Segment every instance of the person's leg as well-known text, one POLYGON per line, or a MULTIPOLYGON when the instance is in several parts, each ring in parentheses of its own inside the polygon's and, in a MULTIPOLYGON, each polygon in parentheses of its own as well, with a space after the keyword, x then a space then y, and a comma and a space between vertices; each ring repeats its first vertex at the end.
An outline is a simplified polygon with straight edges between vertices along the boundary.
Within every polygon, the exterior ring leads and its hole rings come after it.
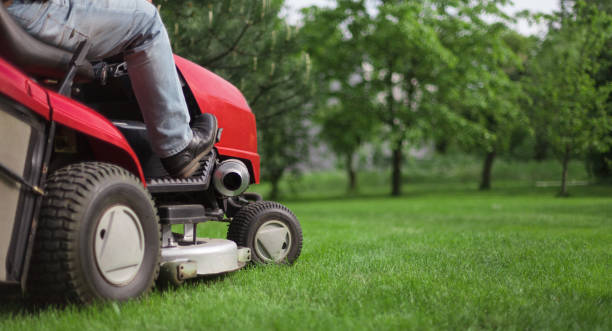
POLYGON ((49 0, 45 3, 16 0, 7 10, 27 31, 38 39, 73 52, 82 40, 87 39, 93 44, 87 59, 98 60, 121 53, 125 54, 129 75, 149 133, 152 147, 161 159, 177 154, 184 149, 192 139, 193 135, 189 125, 190 120, 187 107, 178 78, 167 32, 155 7, 144 0, 49 0))

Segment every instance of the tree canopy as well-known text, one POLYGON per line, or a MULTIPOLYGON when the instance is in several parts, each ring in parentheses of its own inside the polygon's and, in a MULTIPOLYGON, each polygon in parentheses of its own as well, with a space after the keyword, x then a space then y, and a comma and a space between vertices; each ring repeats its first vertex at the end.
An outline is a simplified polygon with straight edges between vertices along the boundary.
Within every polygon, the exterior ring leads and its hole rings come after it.
POLYGON ((165 1, 159 2, 176 52, 220 74, 241 89, 256 115, 264 178, 272 183, 272 195, 278 195, 278 184, 283 175, 308 159, 309 149, 317 137, 330 148, 346 169, 349 193, 357 190, 357 155, 364 146, 375 146, 385 152, 381 159, 390 164, 391 195, 400 195, 407 177, 402 171, 409 149, 424 147, 444 152, 450 147, 482 157, 483 162, 480 189, 490 189, 495 158, 511 157, 514 149, 525 144, 534 145, 533 157, 539 160, 553 154, 563 163, 561 194, 566 194, 567 164, 571 158, 593 155, 604 164, 609 157, 612 134, 611 120, 612 34, 609 0, 561 1, 561 10, 553 14, 533 16, 548 21, 549 31, 544 37, 524 36, 512 29, 516 18, 506 14, 501 7, 512 3, 507 0, 338 0, 330 7, 311 7, 303 10, 303 23, 292 25, 282 16, 283 0, 165 1))

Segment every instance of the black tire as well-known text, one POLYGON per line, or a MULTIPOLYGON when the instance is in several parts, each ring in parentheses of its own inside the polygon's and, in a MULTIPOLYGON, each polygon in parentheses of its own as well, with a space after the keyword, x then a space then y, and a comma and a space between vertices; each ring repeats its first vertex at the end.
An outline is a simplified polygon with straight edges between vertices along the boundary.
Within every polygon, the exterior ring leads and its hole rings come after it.
POLYGON ((27 283, 34 298, 45 301, 62 302, 66 301, 87 303, 97 300, 125 300, 139 296, 151 290, 159 273, 160 247, 160 233, 158 216, 150 194, 143 187, 140 181, 125 169, 114 165, 94 162, 85 162, 71 165, 56 171, 49 177, 46 186, 47 193, 43 201, 27 283), (140 233, 145 243, 140 243, 142 258, 140 263, 132 268, 137 273, 124 283, 114 284, 106 279, 98 265, 95 254, 96 229, 104 214, 115 206, 125 207, 135 214, 136 223, 140 224, 140 233))
POLYGON ((300 224, 295 215, 286 207, 276 202, 264 201, 259 201, 247 205, 240 209, 231 222, 228 229, 227 238, 237 243, 238 246, 247 247, 251 249, 251 256, 252 262, 256 264, 265 263, 290 264, 294 263, 300 255, 302 247, 302 232, 300 224), (284 241, 282 253, 277 260, 272 260, 273 255, 267 253, 256 241, 256 236, 261 227, 273 225, 285 229, 282 224, 284 224, 290 236, 289 239, 284 241), (285 243, 288 247, 284 248, 285 243))

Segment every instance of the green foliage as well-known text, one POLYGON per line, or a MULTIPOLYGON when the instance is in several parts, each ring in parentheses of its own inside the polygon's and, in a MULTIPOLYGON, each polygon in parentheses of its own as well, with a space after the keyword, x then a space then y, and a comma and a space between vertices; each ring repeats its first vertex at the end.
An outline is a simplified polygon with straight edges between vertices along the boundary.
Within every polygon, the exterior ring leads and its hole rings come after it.
MULTIPOLYGON (((587 158, 587 165, 591 170, 594 176, 601 179, 612 179, 612 147, 607 152, 603 152, 591 149, 587 158)), ((612 35, 609 35, 607 39, 600 55, 597 61, 599 68, 598 72, 594 76, 597 86, 603 86, 612 84, 612 35)), ((593 4, 598 6, 599 10, 606 12, 608 15, 612 15, 612 2, 604 0, 588 0, 587 3, 593 4)), ((612 114, 612 94, 608 100, 608 114, 612 114)), ((608 134, 612 137, 612 131, 608 134)))
POLYGON ((510 76, 521 70, 521 63, 512 47, 521 47, 516 45, 509 46, 506 40, 522 42, 518 37, 504 26, 500 24, 493 26, 476 28, 466 36, 461 36, 461 33, 448 37, 448 42, 456 54, 460 54, 457 65, 450 72, 447 79, 440 84, 440 99, 439 108, 449 108, 461 117, 448 116, 452 124, 456 124, 453 131, 459 144, 469 151, 506 151, 510 146, 512 135, 516 130, 527 127, 527 120, 518 103, 522 92, 517 81, 510 76))
POLYGON ((334 7, 304 9, 304 25, 299 29, 289 25, 279 16, 283 0, 234 1, 163 1, 161 5, 176 51, 226 77, 243 91, 257 117, 264 179, 271 181, 276 194, 280 178, 308 155, 313 123, 319 128, 319 136, 344 163, 349 177, 349 191, 356 187, 356 157, 364 144, 376 145, 377 150, 391 151, 392 194, 401 194, 403 164, 408 146, 421 146, 433 141, 442 151, 448 146, 458 146, 466 152, 487 156, 482 173, 482 183, 489 182, 495 156, 516 154, 517 146, 536 146, 536 158, 543 159, 549 150, 562 159, 607 151, 612 143, 611 127, 610 76, 612 66, 610 20, 603 12, 610 9, 607 1, 589 0, 590 6, 582 2, 564 1, 561 13, 540 17, 548 20, 551 31, 544 40, 522 36, 508 27, 514 19, 499 9, 510 2, 505 0, 427 0, 405 1, 336 0, 334 7))
MULTIPOLYGON (((612 84, 598 85, 594 78, 600 68, 598 60, 605 48, 606 42, 612 35, 612 18, 594 7, 578 2, 573 9, 573 14, 561 13, 557 16, 555 22, 559 27, 550 31, 546 39, 542 44, 537 55, 529 65, 529 76, 526 81, 533 105, 533 122, 546 133, 546 137, 558 158, 565 164, 571 157, 582 156, 591 149, 602 151, 607 151, 612 143, 612 117, 608 109, 608 102, 612 88, 612 84)), ((565 187, 562 187, 561 194, 566 194, 565 187)), ((567 176, 564 170, 563 177, 567 176)))
MULTIPOLYGON (((597 7, 601 11, 612 13, 612 3, 608 0, 581 0, 585 3, 597 7)), ((575 5, 578 1, 574 0, 560 0, 561 8, 562 6, 562 11, 566 13, 570 13, 575 5)))
POLYGON ((357 180, 355 176, 355 155, 363 143, 371 141, 379 125, 376 120, 372 96, 373 92, 369 82, 368 73, 364 67, 367 62, 367 45, 361 36, 367 33, 368 24, 365 1, 347 1, 341 0, 334 9, 322 9, 314 7, 304 11, 306 22, 300 33, 304 47, 312 57, 316 82, 319 86, 315 100, 317 110, 315 119, 321 128, 319 136, 327 143, 336 154, 345 160, 345 165, 349 177, 353 176, 348 186, 348 191, 353 192, 357 190, 357 180))
MULTIPOLYGON (((484 160, 480 189, 491 189, 491 173, 495 159, 499 155, 507 152, 527 136, 531 134, 527 118, 520 104, 523 92, 519 82, 526 53, 530 40, 511 30, 503 23, 486 23, 479 20, 479 16, 474 16, 478 18, 470 24, 444 24, 444 28, 449 29, 444 33, 446 45, 457 54, 457 64, 440 84, 439 102, 435 107, 453 112, 452 116, 441 117, 441 121, 447 121, 442 127, 449 127, 453 133, 456 141, 464 150, 486 156, 484 160)), ((448 20, 461 20, 461 17, 452 17, 448 20)))
POLYGON ((503 151, 509 149, 519 135, 529 134, 527 119, 519 105, 522 93, 517 77, 524 60, 514 52, 524 52, 530 41, 515 34, 502 23, 489 23, 483 19, 484 14, 504 20, 510 19, 498 9, 508 1, 384 1, 376 4, 365 1, 338 0, 334 9, 311 8, 306 13, 306 44, 313 59, 322 91, 321 110, 322 136, 337 153, 353 153, 363 142, 371 142, 377 131, 392 150, 394 175, 392 181, 393 195, 400 192, 403 149, 406 144, 418 145, 429 139, 446 142, 453 140, 471 151, 503 151), (377 6, 375 12, 367 10, 368 4, 377 6))

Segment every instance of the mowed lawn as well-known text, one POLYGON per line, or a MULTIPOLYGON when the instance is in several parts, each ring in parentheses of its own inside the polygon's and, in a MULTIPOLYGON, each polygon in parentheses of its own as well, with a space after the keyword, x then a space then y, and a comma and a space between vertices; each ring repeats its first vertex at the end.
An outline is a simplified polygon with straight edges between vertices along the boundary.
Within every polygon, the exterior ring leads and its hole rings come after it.
MULTIPOLYGON (((304 231, 304 246, 300 260, 292 267, 262 266, 239 271, 226 276, 191 282, 179 289, 157 290, 146 298, 125 303, 103 303, 84 307, 46 308, 32 309, 18 301, 4 301, 0 307, 0 330, 54 329, 59 330, 127 330, 205 330, 382 329, 561 329, 612 330, 612 187, 590 187, 572 188, 573 195, 570 199, 554 198, 554 189, 516 188, 498 189, 488 193, 480 193, 465 185, 435 186, 422 184, 409 189, 402 198, 389 198, 383 195, 348 199, 311 199, 307 201, 290 201, 286 203, 301 220, 304 231)), ((223 223, 202 226, 207 234, 223 236, 226 227, 223 223)))

